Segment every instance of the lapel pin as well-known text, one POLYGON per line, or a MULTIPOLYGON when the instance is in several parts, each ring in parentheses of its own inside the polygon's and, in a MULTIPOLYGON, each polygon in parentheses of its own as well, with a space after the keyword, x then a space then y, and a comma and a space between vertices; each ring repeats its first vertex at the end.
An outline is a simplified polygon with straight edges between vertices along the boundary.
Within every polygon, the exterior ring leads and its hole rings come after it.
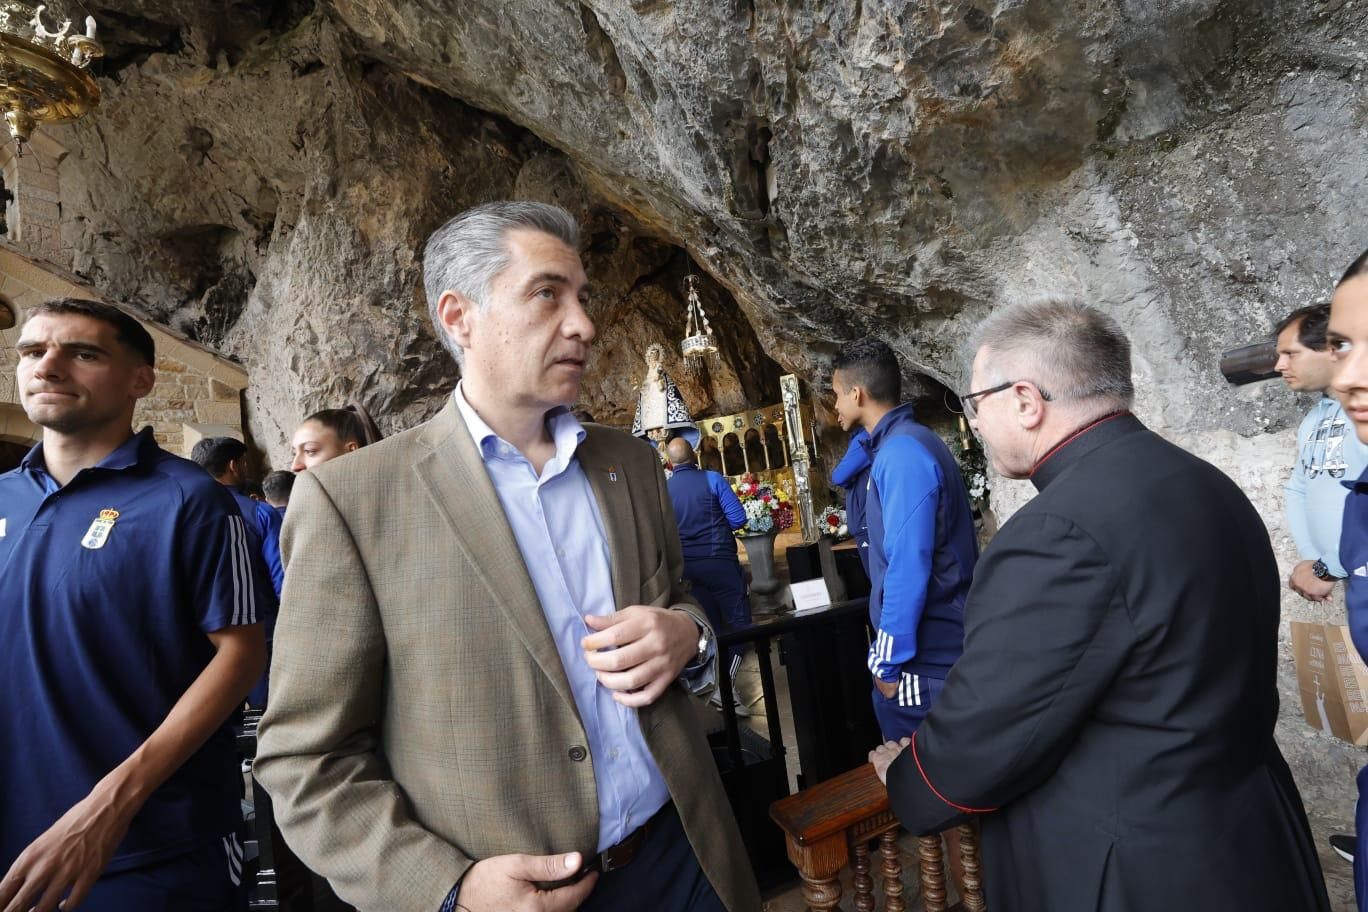
POLYGON ((611 482, 616 482, 618 477, 615 467, 610 466, 608 469, 608 477, 611 482))

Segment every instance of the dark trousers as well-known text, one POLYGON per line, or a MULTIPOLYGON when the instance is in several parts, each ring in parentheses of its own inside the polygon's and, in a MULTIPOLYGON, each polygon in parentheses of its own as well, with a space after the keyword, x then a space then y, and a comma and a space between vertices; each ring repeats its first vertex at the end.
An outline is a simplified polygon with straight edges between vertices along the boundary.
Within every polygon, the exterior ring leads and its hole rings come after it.
POLYGON ((875 714, 885 741, 896 741, 904 737, 910 737, 925 719, 944 686, 944 679, 910 673, 901 673, 897 691, 893 697, 884 697, 876 686, 873 690, 872 697, 875 714))
MULTIPOLYGON (((716 634, 749 625, 751 619, 743 572, 736 557, 722 558, 685 558, 683 577, 691 583, 691 593, 703 608, 716 634)), ((734 677, 745 648, 733 646, 728 649, 729 674, 734 677)))
POLYGON ((246 877, 243 873, 241 841, 231 836, 221 842, 212 842, 197 850, 168 859, 128 870, 107 874, 98 880, 79 908, 84 912, 245 912, 247 905, 246 877))
POLYGON ((1368 765, 1357 774, 1358 799, 1355 813, 1356 833, 1356 846, 1353 864, 1353 871, 1358 912, 1368 912, 1368 765))
POLYGON ((580 908, 581 912, 727 912, 702 871, 672 803, 667 805, 654 819, 654 825, 633 860, 625 867, 602 874, 589 898, 580 908))

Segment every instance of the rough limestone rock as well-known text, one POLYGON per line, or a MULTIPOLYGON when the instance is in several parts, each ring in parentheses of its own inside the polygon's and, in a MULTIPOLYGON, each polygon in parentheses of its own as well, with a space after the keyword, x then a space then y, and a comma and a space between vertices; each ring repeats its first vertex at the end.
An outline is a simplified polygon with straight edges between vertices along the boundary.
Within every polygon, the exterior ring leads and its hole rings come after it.
MULTIPOLYGON (((1368 5, 1347 0, 870 0, 840 4, 762 0, 335 0, 218 4, 164 0, 90 0, 112 44, 97 115, 51 133, 71 151, 62 166, 65 239, 77 273, 242 359, 254 376, 248 405, 254 437, 278 466, 292 425, 309 410, 358 395, 394 430, 433 412, 456 375, 429 332, 419 283, 421 242, 445 217, 476 201, 509 194, 561 201, 582 217, 601 351, 586 384, 585 405, 603 420, 626 423, 647 343, 676 341, 683 323, 682 276, 695 268, 725 349, 702 367, 671 366, 696 411, 723 411, 776 399, 778 374, 793 370, 820 392, 839 344, 869 331, 891 339, 924 392, 963 388, 961 347, 976 323, 1004 300, 1042 293, 1078 293, 1117 316, 1134 337, 1141 417, 1239 478, 1264 515, 1287 567, 1293 558, 1280 511, 1296 418, 1309 404, 1273 384, 1233 391, 1215 372, 1220 351, 1260 336, 1286 310, 1326 295, 1336 274, 1368 241, 1365 45, 1368 5)), ((1357 752, 1312 733, 1297 719, 1290 657, 1282 655, 1283 740, 1323 844, 1330 829, 1349 830, 1357 752)), ((993 502, 1003 517, 1025 496, 1018 485, 998 483, 993 502)), ((1347 866, 1326 857, 1333 892, 1348 901, 1347 866)), ((1336 616, 1288 596, 1288 618, 1336 616)))

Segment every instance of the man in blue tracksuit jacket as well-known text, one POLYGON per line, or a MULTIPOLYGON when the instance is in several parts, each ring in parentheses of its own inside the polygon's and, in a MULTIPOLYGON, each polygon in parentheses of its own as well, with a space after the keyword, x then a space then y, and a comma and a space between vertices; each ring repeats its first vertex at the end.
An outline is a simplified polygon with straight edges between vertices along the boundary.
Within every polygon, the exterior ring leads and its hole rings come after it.
MULTIPOLYGON (((283 587, 284 572, 279 540, 284 516, 268 503, 254 500, 243 492, 242 486, 247 480, 245 443, 234 438, 225 436, 205 438, 192 447, 191 459, 203 468, 231 494, 244 520, 250 546, 261 555, 268 571, 277 603, 265 606, 261 612, 269 656, 272 648, 278 601, 283 587)), ((268 700, 269 667, 258 683, 248 695, 247 702, 254 707, 263 708, 268 700)))
POLYGON ((876 636, 866 659, 875 683, 874 709, 886 741, 911 735, 925 717, 964 646, 963 609, 979 551, 966 486, 948 447, 936 434, 913 419, 911 405, 900 405, 901 375, 895 354, 885 343, 869 337, 851 344, 836 358, 833 379, 837 412, 843 424, 857 424, 869 431, 872 457, 865 508, 871 583, 870 614, 876 636))
MULTIPOLYGON (((691 583, 691 594, 699 601, 716 633, 745 626, 750 623, 750 609, 733 531, 745 526, 747 513, 724 477, 716 472, 699 468, 693 450, 686 439, 678 437, 668 442, 667 453, 673 472, 667 484, 678 526, 684 564, 684 578, 691 583)), ((744 650, 731 646, 728 651, 729 675, 734 681, 744 650)))
POLYGON ((872 464, 869 433, 862 427, 842 428, 849 432, 853 430, 847 451, 831 473, 831 482, 847 491, 845 510, 846 508, 847 527, 857 546, 857 551, 867 576, 870 570, 869 557, 869 539, 865 508, 869 471, 872 464))

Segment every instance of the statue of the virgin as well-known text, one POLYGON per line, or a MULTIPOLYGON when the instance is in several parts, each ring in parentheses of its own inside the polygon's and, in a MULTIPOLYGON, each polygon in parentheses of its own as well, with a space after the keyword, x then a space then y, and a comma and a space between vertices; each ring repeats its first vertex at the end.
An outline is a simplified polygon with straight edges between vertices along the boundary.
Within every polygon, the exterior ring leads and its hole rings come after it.
POLYGON ((637 405, 631 433, 635 436, 650 440, 659 447, 673 437, 684 437, 695 450, 699 444, 700 435, 675 382, 664 369, 665 349, 660 344, 653 344, 644 352, 647 370, 639 391, 637 405))

